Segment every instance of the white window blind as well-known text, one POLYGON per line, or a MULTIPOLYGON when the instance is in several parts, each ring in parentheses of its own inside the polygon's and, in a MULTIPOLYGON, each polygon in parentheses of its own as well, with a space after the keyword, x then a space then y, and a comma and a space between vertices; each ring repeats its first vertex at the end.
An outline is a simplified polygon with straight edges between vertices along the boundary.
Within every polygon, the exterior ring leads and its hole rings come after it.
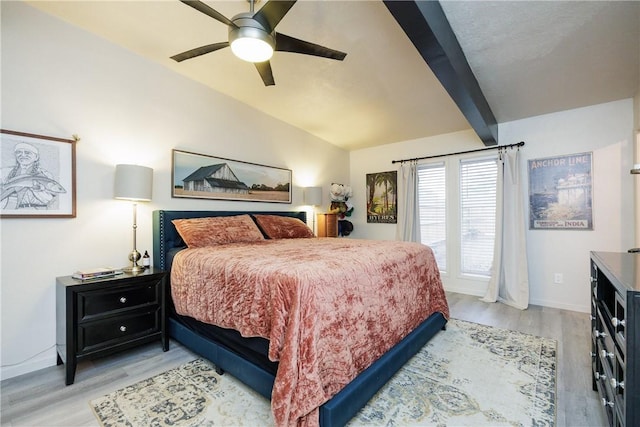
POLYGON ((461 273, 484 276, 489 276, 493 258, 495 231, 497 163, 496 158, 476 160, 460 160, 460 231, 461 273))
POLYGON ((444 163, 423 165, 418 168, 418 181, 421 242, 429 246, 433 249, 438 266, 441 271, 446 271, 446 194, 445 166, 444 163))

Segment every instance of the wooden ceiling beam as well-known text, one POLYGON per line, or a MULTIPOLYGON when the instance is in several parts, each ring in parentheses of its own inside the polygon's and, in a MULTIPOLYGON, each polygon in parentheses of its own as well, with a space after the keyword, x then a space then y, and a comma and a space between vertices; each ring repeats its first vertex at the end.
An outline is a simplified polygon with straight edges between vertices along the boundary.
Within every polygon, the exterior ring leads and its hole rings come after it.
POLYGON ((422 57, 452 98, 477 134, 486 146, 496 145, 498 141, 498 128, 496 119, 486 100, 439 2, 419 0, 413 1, 389 0, 382 0, 388 9, 412 42, 422 57))

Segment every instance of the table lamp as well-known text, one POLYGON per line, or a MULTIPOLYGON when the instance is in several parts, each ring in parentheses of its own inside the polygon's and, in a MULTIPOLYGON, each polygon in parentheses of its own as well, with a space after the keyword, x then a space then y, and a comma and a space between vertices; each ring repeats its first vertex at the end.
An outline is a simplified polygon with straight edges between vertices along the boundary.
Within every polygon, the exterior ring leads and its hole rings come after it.
POLYGON ((153 169, 144 166, 125 164, 116 165, 114 192, 114 198, 124 200, 129 200, 133 202, 133 248, 128 258, 131 262, 131 266, 123 268, 123 271, 134 274, 144 271, 144 267, 137 264, 142 255, 136 249, 137 209, 137 202, 144 202, 151 201, 152 193, 153 169))
POLYGON ((316 231, 315 226, 315 207, 322 204, 322 187, 306 187, 303 194, 304 200, 304 204, 313 206, 312 219, 312 224, 314 235, 316 231))

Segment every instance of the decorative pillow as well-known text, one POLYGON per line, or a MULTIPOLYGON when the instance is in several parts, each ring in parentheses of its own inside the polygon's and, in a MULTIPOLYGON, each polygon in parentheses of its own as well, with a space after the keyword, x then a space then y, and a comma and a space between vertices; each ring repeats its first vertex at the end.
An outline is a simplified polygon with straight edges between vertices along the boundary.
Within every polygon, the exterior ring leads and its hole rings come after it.
POLYGON ((257 223, 264 233, 267 238, 274 239, 297 238, 308 238, 315 237, 312 231, 304 222, 297 218, 284 216, 255 214, 253 216, 257 223))
POLYGON ((236 216, 227 216, 181 219, 171 220, 178 232, 188 247, 193 248, 211 246, 237 242, 252 242, 265 240, 263 235, 249 215, 238 215, 236 216))

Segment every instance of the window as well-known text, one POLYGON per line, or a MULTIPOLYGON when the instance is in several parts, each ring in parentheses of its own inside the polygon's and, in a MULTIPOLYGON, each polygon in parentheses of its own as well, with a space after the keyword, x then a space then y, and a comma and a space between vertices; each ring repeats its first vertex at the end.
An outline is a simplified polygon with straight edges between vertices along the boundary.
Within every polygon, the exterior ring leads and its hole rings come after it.
POLYGON ((440 271, 446 271, 447 264, 446 251, 446 187, 445 166, 443 162, 438 164, 431 164, 422 166, 418 168, 418 182, 421 242, 432 248, 440 271))
POLYGON ((418 171, 418 196, 419 200, 421 241, 433 249, 440 271, 448 276, 448 280, 455 282, 461 279, 467 284, 460 285, 460 289, 478 286, 479 283, 486 283, 492 265, 495 234, 497 169, 497 160, 495 156, 478 158, 448 158, 444 162, 419 165, 418 171))
POLYGON ((460 235, 461 273, 485 276, 489 276, 492 263, 495 234, 496 204, 496 185, 497 163, 495 158, 478 160, 460 160, 460 235))

